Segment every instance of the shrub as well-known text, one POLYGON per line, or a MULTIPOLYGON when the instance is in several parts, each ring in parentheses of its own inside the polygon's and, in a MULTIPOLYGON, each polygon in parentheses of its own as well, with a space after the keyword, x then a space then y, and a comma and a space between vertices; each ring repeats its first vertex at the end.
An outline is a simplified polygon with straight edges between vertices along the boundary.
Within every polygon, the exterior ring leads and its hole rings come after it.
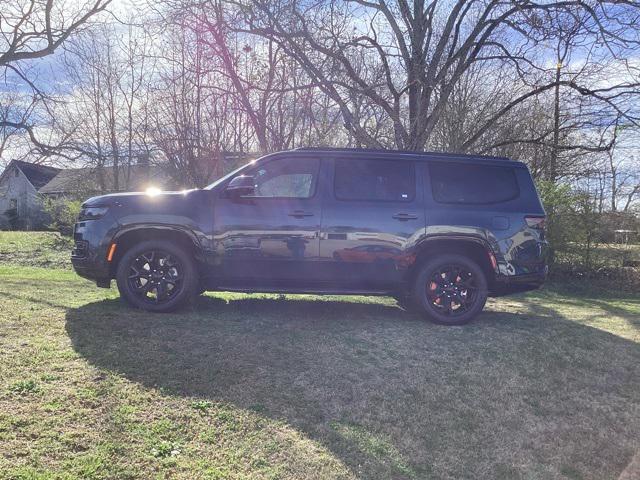
POLYGON ((79 214, 81 206, 81 201, 61 198, 62 199, 45 199, 43 203, 45 212, 50 216, 51 221, 49 227, 58 231, 63 235, 70 236, 73 232, 73 227, 79 214))
POLYGON ((578 264, 587 268, 593 268, 597 266, 599 260, 596 254, 596 248, 598 243, 603 236, 602 230, 604 225, 601 221, 602 214, 596 209, 594 199, 587 193, 572 188, 568 185, 558 184, 541 180, 538 185, 539 192, 547 214, 547 236, 551 249, 551 263, 569 263, 573 265, 578 264))
POLYGON ((547 181, 539 181, 537 187, 547 215, 546 228, 547 239, 550 245, 553 261, 558 251, 566 250, 573 235, 572 226, 566 223, 566 219, 571 216, 574 199, 572 189, 567 185, 560 185, 547 181))

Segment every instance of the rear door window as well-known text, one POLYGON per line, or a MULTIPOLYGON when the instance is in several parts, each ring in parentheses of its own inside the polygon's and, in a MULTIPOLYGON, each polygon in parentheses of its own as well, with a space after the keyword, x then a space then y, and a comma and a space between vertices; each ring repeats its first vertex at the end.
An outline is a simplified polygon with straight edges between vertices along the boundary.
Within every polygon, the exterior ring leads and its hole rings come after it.
POLYGON ((336 159, 335 164, 335 177, 334 188, 336 198, 340 200, 389 201, 411 202, 415 197, 415 167, 413 162, 402 160, 336 159))
POLYGON ((517 198, 519 194, 519 189, 515 173, 513 168, 491 165, 467 164, 452 162, 429 162, 429 170, 434 200, 439 203, 462 204, 488 204, 505 202, 517 198))

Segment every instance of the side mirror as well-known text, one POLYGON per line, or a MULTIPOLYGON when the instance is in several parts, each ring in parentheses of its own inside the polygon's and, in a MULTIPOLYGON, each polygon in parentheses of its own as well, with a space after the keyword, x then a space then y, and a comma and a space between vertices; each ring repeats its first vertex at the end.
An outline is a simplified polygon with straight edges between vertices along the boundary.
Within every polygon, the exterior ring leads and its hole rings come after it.
POLYGON ((225 189, 226 194, 230 197, 235 197, 235 198, 243 196, 251 195, 254 193, 255 189, 254 177, 249 175, 241 175, 233 178, 227 185, 225 189))

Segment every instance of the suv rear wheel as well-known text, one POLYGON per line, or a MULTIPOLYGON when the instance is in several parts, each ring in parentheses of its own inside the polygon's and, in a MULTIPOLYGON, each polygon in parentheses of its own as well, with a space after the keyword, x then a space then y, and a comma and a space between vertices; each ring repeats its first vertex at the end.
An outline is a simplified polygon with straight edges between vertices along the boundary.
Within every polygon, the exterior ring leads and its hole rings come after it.
POLYGON ((461 325, 470 322, 482 311, 488 295, 486 278, 481 268, 472 260, 462 255, 454 254, 443 254, 425 263, 421 268, 415 279, 413 293, 414 301, 428 318, 435 323, 447 325, 461 325))
POLYGON ((119 262, 116 275, 117 285, 121 295, 128 303, 135 307, 154 312, 166 312, 174 310, 182 306, 194 297, 198 287, 197 271, 192 258, 183 248, 165 240, 149 240, 134 246, 127 251, 119 262))

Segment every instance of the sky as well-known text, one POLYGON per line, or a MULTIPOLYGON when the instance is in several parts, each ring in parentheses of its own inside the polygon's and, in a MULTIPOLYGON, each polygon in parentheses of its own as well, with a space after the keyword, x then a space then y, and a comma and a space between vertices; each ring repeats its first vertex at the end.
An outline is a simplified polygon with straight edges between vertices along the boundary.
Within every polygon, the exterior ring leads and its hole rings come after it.
MULTIPOLYGON (((65 51, 61 49, 52 55, 43 58, 25 67, 29 70, 30 76, 43 91, 61 96, 69 95, 73 86, 65 76, 64 59, 65 51)), ((144 17, 144 12, 150 8, 147 0, 112 0, 108 12, 103 13, 94 19, 95 22, 112 22, 114 18, 123 20, 131 16, 132 14, 140 18, 144 17)), ((603 87, 611 84, 627 75, 619 64, 613 66, 607 75, 599 80, 598 86, 603 87)), ((620 149, 620 155, 628 156, 637 156, 640 148, 634 135, 627 135, 623 142, 625 147, 620 149)), ((28 92, 28 86, 9 75, 9 88, 16 88, 20 91, 28 92)), ((640 67, 640 56, 629 59, 632 64, 640 67)), ((574 66, 578 66, 581 60, 578 56, 572 60, 574 66)), ((0 84, 0 91, 8 86, 0 84)), ((80 4, 83 0, 72 0, 80 4)), ((565 68, 573 68, 571 64, 565 68)))

